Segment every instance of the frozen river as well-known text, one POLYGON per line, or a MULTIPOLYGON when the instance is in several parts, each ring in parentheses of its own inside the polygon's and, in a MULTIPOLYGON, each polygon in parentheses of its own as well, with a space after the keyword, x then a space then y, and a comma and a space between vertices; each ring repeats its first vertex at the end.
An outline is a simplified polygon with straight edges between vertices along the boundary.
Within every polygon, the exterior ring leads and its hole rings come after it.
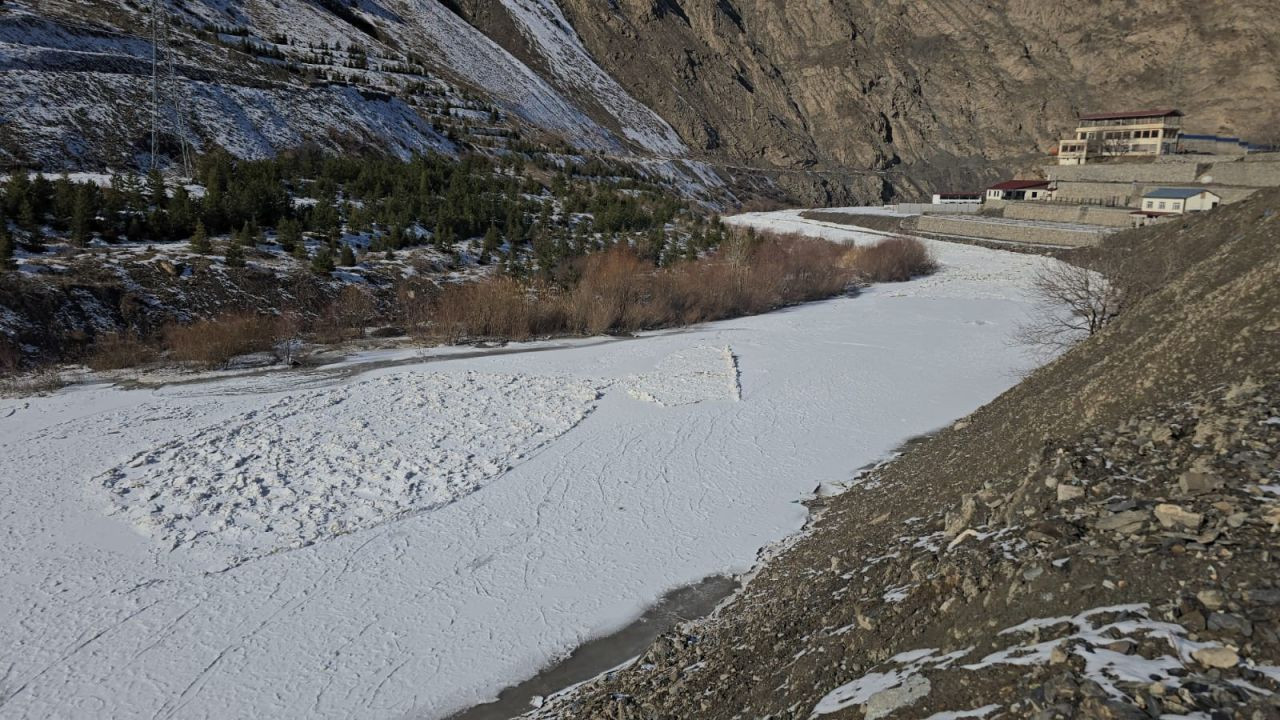
MULTIPOLYGON (((1029 307, 1026 291, 1037 257, 934 242, 942 270, 930 278, 872 288, 861 295, 631 340, 529 344, 526 351, 462 359, 441 351, 418 362, 361 366, 238 377, 149 389, 76 387, 45 397, 0 402, 0 718, 435 718, 487 700, 588 640, 623 627, 669 590, 714 575, 747 571, 761 548, 801 529, 807 512, 799 501, 820 484, 848 482, 857 468, 884 457, 901 442, 962 417, 1015 383, 1032 362, 1010 340, 1029 307)), ((737 221, 854 242, 868 236, 783 213, 738 217, 737 221)))

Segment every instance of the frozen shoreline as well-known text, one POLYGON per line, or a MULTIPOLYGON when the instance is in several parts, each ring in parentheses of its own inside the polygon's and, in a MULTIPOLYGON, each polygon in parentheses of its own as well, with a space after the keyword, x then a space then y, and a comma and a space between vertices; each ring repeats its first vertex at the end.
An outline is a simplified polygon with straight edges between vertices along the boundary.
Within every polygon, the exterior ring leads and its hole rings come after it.
MULTIPOLYGON (((482 703, 564 657, 574 647, 627 626, 668 590, 752 567, 757 550, 800 529, 807 513, 796 501, 820 484, 839 484, 907 439, 966 414, 1015 383, 1032 362, 1007 341, 1029 306, 1024 289, 1039 258, 938 243, 942 273, 908 283, 873 287, 857 299, 839 299, 615 343, 389 365, 308 389, 295 386, 302 374, 284 373, 148 389, 74 388, 50 397, 0 401, 0 489, 0 549, 7 559, 0 593, 0 717, 133 717, 440 717, 482 703), (284 512, 303 528, 293 535, 275 535, 275 512, 260 511, 255 524, 238 522, 234 501, 258 503, 276 488, 295 490, 284 512), (130 477, 141 500, 112 515, 99 478, 112 471, 130 477), (459 453, 436 484, 401 483, 392 471, 414 463, 414 478, 440 467, 431 453, 452 443, 459 453), (140 517, 190 524, 189 542, 165 543, 138 533, 140 517), (183 489, 189 476, 216 490, 243 468, 244 485, 232 499, 183 489), (370 495, 355 471, 376 464, 389 479, 370 495), (510 439, 478 456, 467 449, 498 429, 510 439), (463 413, 471 391, 489 398, 483 412, 463 413), (275 474, 261 496, 249 491, 267 472, 275 474), (334 528, 324 519, 351 511, 353 520, 334 528), (358 514, 334 487, 362 498, 358 514), (424 423, 439 429, 433 439, 414 433, 424 423), (561 399, 556 406, 540 406, 549 391, 561 399), (310 442, 304 456, 283 451, 310 442)), ((854 242, 871 237, 783 212, 734 220, 854 242)))

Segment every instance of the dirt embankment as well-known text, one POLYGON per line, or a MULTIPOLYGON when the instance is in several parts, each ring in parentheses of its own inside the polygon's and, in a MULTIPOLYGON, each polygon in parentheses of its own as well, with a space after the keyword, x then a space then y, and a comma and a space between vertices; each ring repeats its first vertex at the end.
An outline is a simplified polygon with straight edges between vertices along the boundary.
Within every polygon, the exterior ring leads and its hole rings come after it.
POLYGON ((659 639, 639 660, 537 714, 547 718, 808 718, 926 718, 946 710, 972 713, 942 717, 1153 718, 1163 714, 1242 718, 1280 717, 1280 382, 1280 191, 1271 191, 1210 214, 1115 236, 1099 251, 1149 259, 1160 287, 1108 327, 982 409, 870 474, 852 491, 828 501, 810 532, 764 566, 734 602, 709 621, 685 625, 659 639))

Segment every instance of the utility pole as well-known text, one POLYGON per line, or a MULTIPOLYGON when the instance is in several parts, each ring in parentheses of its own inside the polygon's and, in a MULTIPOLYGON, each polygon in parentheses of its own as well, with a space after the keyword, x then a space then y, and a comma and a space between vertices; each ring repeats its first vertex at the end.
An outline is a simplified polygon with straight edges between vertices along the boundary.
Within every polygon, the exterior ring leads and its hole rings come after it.
POLYGON ((192 172, 191 149, 186 132, 184 98, 184 85, 178 78, 170 34, 172 29, 165 0, 150 0, 152 53, 150 155, 148 167, 154 171, 160 168, 160 139, 165 110, 171 111, 174 116, 174 129, 181 151, 181 165, 184 178, 190 178, 192 172))
POLYGON ((159 49, 161 4, 162 0, 152 0, 151 5, 152 63, 151 102, 151 133, 149 169, 154 170, 158 168, 160 110, 159 65, 159 49))

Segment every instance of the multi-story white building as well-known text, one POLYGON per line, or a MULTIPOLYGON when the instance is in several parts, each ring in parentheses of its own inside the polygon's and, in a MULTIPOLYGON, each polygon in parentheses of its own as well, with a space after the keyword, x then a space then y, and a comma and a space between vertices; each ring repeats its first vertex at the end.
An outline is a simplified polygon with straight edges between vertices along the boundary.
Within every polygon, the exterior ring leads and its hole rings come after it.
POLYGON ((1058 151, 1059 165, 1080 165, 1099 158, 1129 156, 1142 156, 1153 157, 1178 152, 1183 113, 1176 109, 1156 109, 1113 113, 1103 113, 1080 116, 1078 127, 1071 136, 1060 141, 1058 151))

